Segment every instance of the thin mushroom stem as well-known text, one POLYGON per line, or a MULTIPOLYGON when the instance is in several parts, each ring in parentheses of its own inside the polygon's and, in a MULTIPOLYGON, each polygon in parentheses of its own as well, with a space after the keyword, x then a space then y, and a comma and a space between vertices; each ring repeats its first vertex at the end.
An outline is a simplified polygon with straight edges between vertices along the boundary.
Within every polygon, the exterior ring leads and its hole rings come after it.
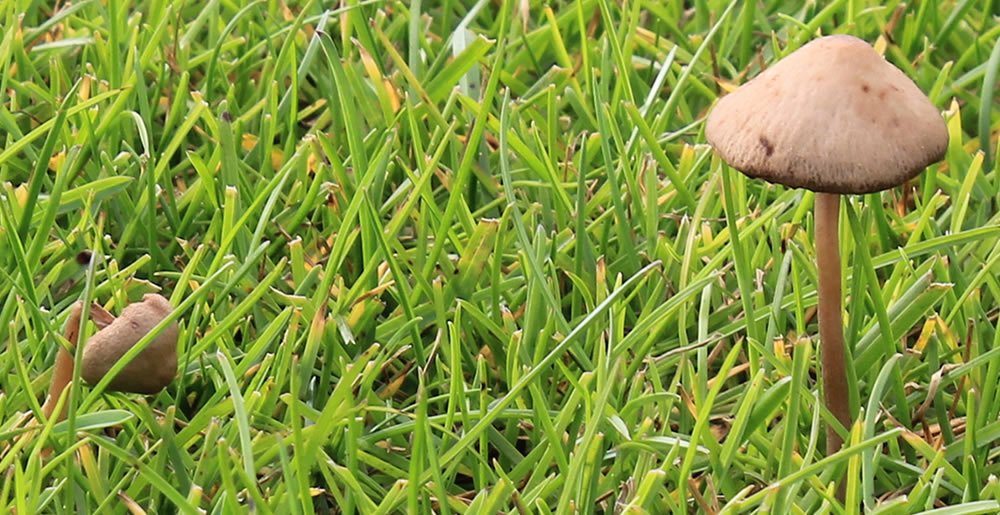
MULTIPOLYGON (((47 399, 42 407, 42 412, 46 419, 51 417, 62 394, 72 380, 74 365, 74 356, 66 347, 60 347, 57 354, 47 399)), ((83 308, 82 302, 76 302, 73 306, 64 332, 64 336, 74 348, 79 344, 79 331, 83 308)), ((100 330, 114 321, 115 317, 102 308, 96 305, 91 305, 91 318, 100 330)), ((64 420, 68 412, 68 403, 65 403, 57 421, 64 420)))
MULTIPOLYGON (((42 408, 42 412, 46 419, 51 418, 60 397, 71 381, 74 367, 74 356, 64 347, 60 346, 56 358, 48 396, 42 408)), ((83 304, 78 302, 73 305, 63 336, 75 347, 78 343, 79 329, 83 304)), ((64 405, 63 409, 58 418, 60 421, 66 417, 68 405, 64 405)))
MULTIPOLYGON (((841 273, 838 230, 840 195, 835 193, 815 193, 815 234, 818 275, 818 309, 824 401, 828 409, 843 426, 849 429, 854 421, 850 411, 846 370, 841 298, 841 273)), ((832 454, 840 450, 844 441, 831 424, 827 426, 827 453, 832 454)))

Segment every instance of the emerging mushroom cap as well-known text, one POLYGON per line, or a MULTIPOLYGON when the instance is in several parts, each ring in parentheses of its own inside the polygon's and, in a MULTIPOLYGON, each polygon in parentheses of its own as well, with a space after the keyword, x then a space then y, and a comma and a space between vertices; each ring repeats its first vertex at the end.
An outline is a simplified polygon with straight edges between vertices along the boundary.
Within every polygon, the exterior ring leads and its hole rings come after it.
POLYGON ((816 39, 791 54, 719 101, 708 117, 706 128, 707 139, 726 162, 749 176, 789 186, 831 193, 870 193, 900 185, 943 157, 948 143, 947 129, 939 111, 904 73, 888 62, 863 40, 850 36, 837 35, 816 39))
MULTIPOLYGON (((141 302, 128 305, 118 318, 92 336, 85 345, 82 358, 81 377, 90 384, 97 384, 121 357, 158 324, 172 312, 168 299, 156 294, 146 294, 141 302)), ((175 321, 163 331, 109 383, 108 390, 144 394, 152 394, 160 391, 172 381, 176 373, 177 365, 176 345, 178 334, 178 327, 175 321)))

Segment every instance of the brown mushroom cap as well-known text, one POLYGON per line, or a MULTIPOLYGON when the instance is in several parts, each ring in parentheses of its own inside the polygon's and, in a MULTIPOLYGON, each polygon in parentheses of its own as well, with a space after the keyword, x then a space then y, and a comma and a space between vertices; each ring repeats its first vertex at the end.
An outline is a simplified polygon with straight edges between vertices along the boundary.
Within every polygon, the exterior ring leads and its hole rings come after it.
MULTIPOLYGON (((119 359, 152 329, 171 313, 172 309, 166 298, 156 294, 146 294, 141 303, 134 303, 126 306, 121 315, 109 325, 99 331, 87 341, 83 352, 81 374, 84 380, 93 385, 99 382, 119 359)), ((178 334, 178 327, 175 321, 163 331, 109 383, 108 390, 145 394, 152 394, 160 391, 172 381, 176 373, 177 365, 176 345, 178 334)))
POLYGON ((831 193, 869 193, 898 186, 944 156, 948 140, 947 129, 940 113, 912 81, 865 42, 852 36, 837 35, 816 39, 791 54, 719 101, 708 117, 706 128, 707 139, 726 162, 749 176, 789 186, 831 193))

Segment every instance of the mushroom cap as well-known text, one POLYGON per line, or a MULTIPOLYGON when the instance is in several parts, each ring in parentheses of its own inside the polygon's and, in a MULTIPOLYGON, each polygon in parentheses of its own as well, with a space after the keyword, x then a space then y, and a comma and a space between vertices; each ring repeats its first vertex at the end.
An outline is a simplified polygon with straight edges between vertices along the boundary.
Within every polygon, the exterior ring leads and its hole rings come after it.
MULTIPOLYGON (((81 375, 85 381, 92 385, 98 383, 121 357, 158 324, 171 313, 172 309, 168 300, 157 294, 146 294, 141 302, 128 305, 118 318, 92 336, 85 345, 82 360, 81 375)), ((108 390, 144 394, 157 393, 169 384, 176 374, 177 364, 176 346, 178 335, 178 325, 174 321, 155 337, 154 341, 122 369, 108 385, 108 390)))
POLYGON ((706 138, 725 161, 748 176, 786 185, 830 193, 869 193, 899 186, 944 156, 948 141, 946 125, 939 111, 904 73, 887 61, 863 40, 850 36, 836 35, 816 39, 786 57, 719 101, 707 118, 706 138))

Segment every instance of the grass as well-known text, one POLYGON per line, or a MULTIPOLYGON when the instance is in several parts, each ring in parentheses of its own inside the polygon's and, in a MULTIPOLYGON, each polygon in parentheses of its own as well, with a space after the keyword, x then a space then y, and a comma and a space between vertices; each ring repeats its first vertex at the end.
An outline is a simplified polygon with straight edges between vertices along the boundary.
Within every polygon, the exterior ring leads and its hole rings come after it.
POLYGON ((170 2, 147 0, 127 9, 119 2, 0 1, 0 452, 0 504, 4 512, 420 513, 769 512, 992 513, 1000 502, 1000 416, 998 75, 1000 71, 1000 3, 991 0, 926 2, 696 2, 524 1, 170 2), (822 408, 817 366, 812 194, 751 181, 720 163, 705 143, 702 121, 716 98, 818 34, 847 33, 867 39, 917 82, 947 117, 951 140, 946 158, 903 189, 847 198, 841 224, 852 398, 862 414, 841 453, 823 455, 823 427, 834 419, 822 408), (180 371, 174 384, 154 397, 105 394, 102 386, 72 388, 69 420, 24 433, 24 416, 39 409, 70 305, 91 298, 113 311, 157 288, 171 300, 181 326, 180 371), (846 507, 837 502, 832 480, 847 471, 846 507), (95 253, 92 268, 76 263, 83 249, 95 253))

